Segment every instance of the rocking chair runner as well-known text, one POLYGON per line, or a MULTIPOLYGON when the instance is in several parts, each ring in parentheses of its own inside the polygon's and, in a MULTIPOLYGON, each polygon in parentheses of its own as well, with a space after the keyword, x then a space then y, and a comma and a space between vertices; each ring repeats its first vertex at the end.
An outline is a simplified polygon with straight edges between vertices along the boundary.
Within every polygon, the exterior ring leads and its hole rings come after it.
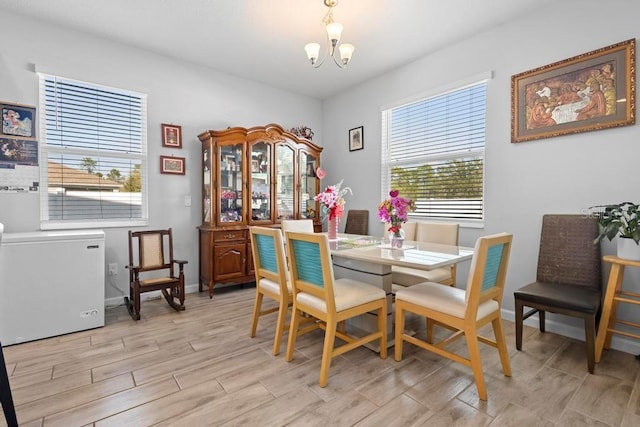
POLYGON ((129 265, 125 267, 129 269, 130 283, 130 296, 124 298, 128 311, 134 320, 140 320, 140 293, 160 290, 171 307, 178 311, 184 310, 185 289, 183 268, 188 261, 173 259, 173 247, 172 228, 166 230, 129 231, 129 265), (178 264, 178 275, 174 275, 174 264, 178 264), (141 278, 141 273, 150 273, 146 279, 141 278))

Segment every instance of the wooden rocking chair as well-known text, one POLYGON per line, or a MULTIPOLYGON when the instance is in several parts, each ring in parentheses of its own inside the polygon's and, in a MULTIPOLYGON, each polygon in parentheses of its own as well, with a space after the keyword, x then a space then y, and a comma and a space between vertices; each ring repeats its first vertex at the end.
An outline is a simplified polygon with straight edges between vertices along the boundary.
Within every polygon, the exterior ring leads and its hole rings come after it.
POLYGON ((170 227, 168 230, 129 231, 129 265, 125 267, 129 269, 130 283, 130 296, 124 298, 128 311, 134 320, 140 320, 140 293, 160 290, 171 307, 178 311, 184 310, 185 289, 183 267, 189 262, 182 260, 174 260, 173 255, 173 246, 172 231, 170 227), (174 274, 174 264, 178 265, 178 276, 174 274), (147 278, 141 279, 141 273, 148 273, 147 278))

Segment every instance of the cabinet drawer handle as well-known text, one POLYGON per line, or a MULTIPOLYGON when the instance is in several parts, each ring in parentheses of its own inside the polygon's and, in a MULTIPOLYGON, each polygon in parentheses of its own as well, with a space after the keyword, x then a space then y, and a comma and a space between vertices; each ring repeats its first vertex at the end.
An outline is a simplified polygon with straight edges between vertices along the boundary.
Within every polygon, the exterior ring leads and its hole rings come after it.
POLYGON ((227 239, 231 239, 235 238, 235 235, 230 233, 230 234, 225 235, 226 240, 227 239))

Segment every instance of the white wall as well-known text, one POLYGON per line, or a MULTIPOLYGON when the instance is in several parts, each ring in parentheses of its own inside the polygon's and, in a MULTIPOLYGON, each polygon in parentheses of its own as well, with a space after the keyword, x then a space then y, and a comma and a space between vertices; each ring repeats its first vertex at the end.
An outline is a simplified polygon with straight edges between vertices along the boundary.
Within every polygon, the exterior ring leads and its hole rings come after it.
MULTIPOLYGON (((437 52, 365 83, 326 101, 323 106, 324 146, 323 161, 328 173, 328 183, 342 179, 355 193, 347 202, 347 208, 371 210, 370 227, 372 233, 382 233, 384 227, 378 224, 374 214, 380 199, 381 107, 491 70, 495 77, 488 83, 487 105, 485 208, 485 224, 483 229, 466 228, 461 231, 461 244, 472 247, 477 237, 503 231, 513 232, 514 240, 504 304, 507 317, 513 316, 513 291, 534 279, 542 214, 547 213, 580 213, 590 206, 627 200, 640 201, 638 162, 640 155, 640 128, 632 126, 515 144, 510 143, 510 87, 512 75, 619 42, 637 37, 640 2, 615 0, 604 3, 593 0, 558 2, 549 10, 509 23, 437 52), (348 129, 364 125, 364 150, 349 153, 347 139, 348 129)), ((560 323, 548 328, 578 336, 583 335, 581 323, 557 316, 549 316, 560 323)), ((639 288, 639 272, 629 269, 624 287, 639 288)), ((624 314, 640 323, 640 310, 623 310, 624 314)), ((466 280, 467 263, 459 268, 459 286, 466 280)), ((607 242, 603 251, 612 252, 612 245, 607 242)))
MULTIPOLYGON (((34 64, 39 68, 65 77, 148 93, 149 212, 149 228, 174 227, 175 253, 177 257, 189 260, 186 272, 186 284, 196 284, 198 280, 198 260, 197 227, 201 220, 200 150, 197 135, 205 130, 239 126, 249 127, 277 123, 287 128, 304 123, 316 131, 316 140, 322 141, 320 101, 231 76, 128 46, 23 18, 3 11, 0 15, 0 39, 7 41, 0 50, 0 101, 38 106, 38 77, 34 70, 34 64), (162 148, 160 123, 171 123, 183 126, 183 150, 162 148), (186 157, 186 176, 159 175, 159 158, 160 154, 186 157), (184 195, 192 195, 192 207, 184 207, 184 195)), ((5 233, 39 230, 39 198, 37 194, 0 194, 0 222, 5 223, 5 233)), ((114 298, 128 292, 128 273, 123 267, 127 262, 126 228, 106 229, 106 263, 117 262, 120 268, 118 277, 107 277, 106 298, 114 298)))

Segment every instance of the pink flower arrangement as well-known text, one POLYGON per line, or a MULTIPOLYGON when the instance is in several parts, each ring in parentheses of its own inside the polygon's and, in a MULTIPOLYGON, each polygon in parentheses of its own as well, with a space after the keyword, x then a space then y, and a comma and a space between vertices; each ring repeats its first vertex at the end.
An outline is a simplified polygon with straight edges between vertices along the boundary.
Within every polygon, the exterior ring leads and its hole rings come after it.
POLYGON ((235 191, 231 190, 223 190, 221 196, 222 199, 235 199, 237 196, 235 191))
POLYGON ((402 224, 408 220, 408 214, 416 209, 414 201, 400 196, 398 190, 392 190, 389 194, 390 198, 382 201, 378 207, 378 218, 391 226, 387 230, 395 235, 394 236, 400 236, 400 229, 402 228, 402 224))
MULTIPOLYGON (((347 192, 352 194, 352 191, 349 187, 341 188, 343 181, 342 179, 338 184, 326 187, 325 190, 314 197, 314 201, 320 202, 326 215, 327 211, 329 220, 342 217, 344 213, 344 207, 345 203, 344 196, 347 192)), ((318 168, 316 171, 316 175, 320 178, 325 176, 324 170, 318 168)))

